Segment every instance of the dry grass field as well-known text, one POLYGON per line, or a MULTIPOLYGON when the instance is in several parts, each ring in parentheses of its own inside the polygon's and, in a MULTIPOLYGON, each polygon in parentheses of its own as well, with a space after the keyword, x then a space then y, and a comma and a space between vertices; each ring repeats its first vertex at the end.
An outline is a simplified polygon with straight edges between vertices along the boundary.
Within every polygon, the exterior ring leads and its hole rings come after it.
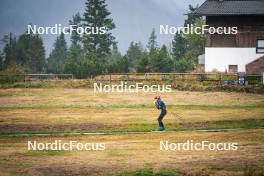
POLYGON ((68 175, 171 175, 231 175, 264 175, 264 95, 260 94, 231 93, 223 92, 192 92, 176 91, 161 95, 168 108, 168 113, 164 120, 168 131, 161 133, 150 132, 157 127, 156 119, 159 113, 153 106, 154 93, 139 93, 135 94, 123 93, 98 93, 94 94, 92 89, 65 89, 56 88, 52 89, 0 89, 0 175, 7 176, 49 175, 53 176, 68 175), (58 139, 63 141, 96 142, 106 142, 106 150, 102 151, 27 151, 27 141, 51 142, 58 139), (206 140, 214 143, 229 142, 237 142, 239 147, 237 151, 160 151, 160 140, 166 140, 172 142, 184 142, 188 140, 199 142, 206 140), (94 133, 104 131, 107 135, 84 135, 84 133, 94 133))

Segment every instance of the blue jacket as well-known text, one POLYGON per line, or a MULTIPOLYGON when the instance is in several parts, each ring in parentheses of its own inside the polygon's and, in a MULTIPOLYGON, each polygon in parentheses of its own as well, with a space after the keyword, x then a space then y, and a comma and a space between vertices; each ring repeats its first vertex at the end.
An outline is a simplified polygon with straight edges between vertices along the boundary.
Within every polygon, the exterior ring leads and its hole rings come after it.
POLYGON ((157 109, 166 110, 166 106, 164 102, 162 100, 158 100, 157 99, 156 104, 157 109))

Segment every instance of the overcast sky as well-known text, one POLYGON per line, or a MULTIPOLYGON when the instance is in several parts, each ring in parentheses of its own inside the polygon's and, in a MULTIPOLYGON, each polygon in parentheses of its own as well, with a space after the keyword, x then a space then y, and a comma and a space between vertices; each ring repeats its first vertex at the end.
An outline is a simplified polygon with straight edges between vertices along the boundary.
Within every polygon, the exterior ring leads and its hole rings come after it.
MULTIPOLYGON (((165 25, 182 26, 184 19, 186 18, 184 14, 188 12, 188 4, 196 5, 197 4, 201 5, 205 0, 106 0, 109 11, 113 14, 111 15, 116 25, 116 29, 113 32, 118 43, 119 49, 122 53, 125 53, 131 41, 141 41, 144 45, 146 44, 152 28, 156 29, 159 45, 164 44, 169 45, 173 36, 169 35, 159 35, 159 27, 161 24, 165 25)), ((0 0, 0 38, 12 31, 17 36, 25 32, 29 23, 44 27, 49 26, 53 26, 56 24, 62 24, 63 26, 67 26, 69 21, 75 13, 79 12, 83 15, 85 0, 0 0)), ((46 50, 46 54, 50 53, 53 44, 56 37, 56 35, 42 35, 46 50)), ((3 48, 3 43, 0 43, 0 47, 3 48)))

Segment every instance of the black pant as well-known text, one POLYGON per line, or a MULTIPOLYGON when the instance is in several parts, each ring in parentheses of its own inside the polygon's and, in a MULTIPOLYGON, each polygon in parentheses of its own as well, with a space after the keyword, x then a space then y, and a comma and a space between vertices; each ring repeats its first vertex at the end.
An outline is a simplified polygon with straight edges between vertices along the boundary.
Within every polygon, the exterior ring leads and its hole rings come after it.
POLYGON ((161 128, 165 128, 163 123, 162 120, 167 113, 168 112, 164 109, 162 109, 160 114, 157 120, 158 120, 159 126, 161 128))

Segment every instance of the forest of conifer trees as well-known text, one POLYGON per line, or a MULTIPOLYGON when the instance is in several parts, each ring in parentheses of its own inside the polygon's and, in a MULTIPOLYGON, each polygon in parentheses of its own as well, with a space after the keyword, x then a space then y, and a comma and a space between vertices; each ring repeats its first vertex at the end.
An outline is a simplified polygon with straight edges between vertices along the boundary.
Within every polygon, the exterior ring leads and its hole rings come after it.
MULTIPOLYGON (((3 40, 5 44, 3 51, 0 55, 0 69, 3 75, 6 70, 15 70, 19 73, 24 73, 73 74, 75 78, 86 78, 100 74, 113 73, 125 73, 129 72, 133 73, 160 72, 188 72, 194 70, 197 64, 197 57, 203 53, 204 49, 204 36, 195 34, 176 34, 171 42, 171 46, 159 45, 155 29, 150 29, 149 41, 145 47, 140 41, 131 41, 130 45, 125 54, 121 54, 118 48, 118 44, 111 31, 117 27, 111 17, 111 13, 107 8, 106 0, 86 0, 84 14, 76 13, 69 22, 69 25, 92 27, 97 26, 105 26, 107 30, 105 34, 97 35, 98 34, 80 35, 76 32, 71 34, 71 40, 68 47, 64 34, 58 35, 53 45, 53 48, 49 56, 45 56, 45 48, 41 36, 37 34, 31 34, 25 33, 17 37, 11 33, 5 36, 3 40)), ((189 13, 184 24, 202 25, 204 22, 202 19, 191 14, 196 8, 189 5, 189 13)))

